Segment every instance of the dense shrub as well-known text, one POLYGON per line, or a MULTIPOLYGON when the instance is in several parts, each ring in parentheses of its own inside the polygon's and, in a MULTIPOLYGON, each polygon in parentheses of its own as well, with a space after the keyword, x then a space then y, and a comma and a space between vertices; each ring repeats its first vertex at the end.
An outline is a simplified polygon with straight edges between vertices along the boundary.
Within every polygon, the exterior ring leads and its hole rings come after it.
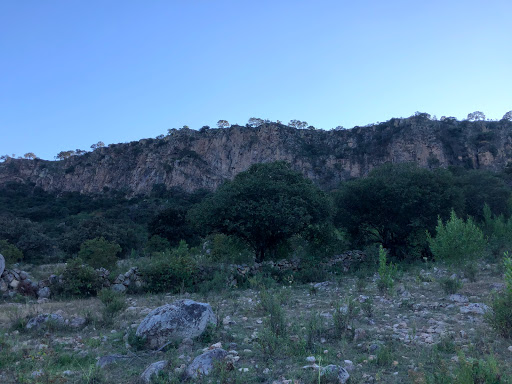
POLYGON ((155 252, 163 252, 170 249, 170 244, 168 240, 158 235, 153 235, 148 241, 146 245, 146 252, 149 256, 155 252))
POLYGON ((453 210, 450 215, 450 219, 444 224, 440 217, 438 220, 438 224, 436 228, 436 235, 433 239, 428 232, 427 237, 430 248, 437 260, 442 260, 451 263, 459 263, 464 264, 482 255, 486 245, 486 241, 481 230, 476 225, 470 217, 466 220, 458 218, 453 210))
POLYGON ((111 269, 116 266, 117 254, 121 251, 121 247, 116 243, 107 241, 102 237, 85 241, 81 246, 78 256, 88 264, 95 268, 99 268, 103 267, 107 269, 111 269))
POLYGON ((140 267, 141 272, 148 291, 153 293, 160 292, 178 292, 182 289, 190 288, 194 286, 197 280, 197 266, 195 260, 192 258, 191 253, 186 242, 181 241, 178 248, 153 256, 149 261, 145 261, 140 267))
POLYGON ((83 260, 79 258, 72 258, 67 264, 62 273, 62 280, 57 287, 57 293, 63 296, 80 297, 84 297, 95 296, 101 288, 101 284, 98 278, 96 271, 91 267, 83 263, 83 260))
POLYGON ((373 170, 367 177, 343 183, 334 195, 337 211, 335 218, 335 225, 345 229, 353 240, 355 246, 359 247, 376 242, 382 244, 393 256, 403 259, 419 259, 426 255, 427 248, 425 230, 432 231, 435 227, 437 215, 447 219, 452 206, 459 211, 463 211, 463 200, 461 191, 455 188, 452 174, 446 170, 438 169, 431 171, 420 168, 413 164, 387 164, 373 170))

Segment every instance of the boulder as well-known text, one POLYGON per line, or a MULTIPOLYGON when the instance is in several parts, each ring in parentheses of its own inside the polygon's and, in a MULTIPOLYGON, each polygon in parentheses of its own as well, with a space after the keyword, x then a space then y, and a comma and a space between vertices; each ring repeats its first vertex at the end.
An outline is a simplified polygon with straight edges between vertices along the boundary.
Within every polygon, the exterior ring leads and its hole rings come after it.
POLYGON ((210 305, 206 303, 200 303, 187 299, 185 300, 179 300, 172 304, 168 304, 157 308, 150 312, 137 328, 136 335, 140 337, 145 337, 146 341, 150 348, 157 349, 172 341, 179 342, 186 338, 194 338, 200 336, 206 329, 208 325, 217 325, 217 320, 210 305))
POLYGON ((125 285, 121 284, 113 284, 111 287, 112 290, 116 292, 120 292, 121 293, 126 291, 126 289, 125 285))
POLYGON ((229 353, 223 349, 219 348, 215 348, 204 353, 196 357, 192 362, 186 369, 186 374, 187 378, 196 378, 204 376, 209 375, 213 369, 216 362, 224 360, 229 353))
POLYGON ((489 308, 487 305, 480 303, 471 303, 468 305, 460 307, 460 312, 466 314, 485 314, 488 310, 489 312, 489 308))
POLYGON ((100 357, 95 365, 100 368, 104 368, 109 365, 116 363, 120 360, 126 359, 127 357, 128 356, 117 354, 113 354, 115 355, 109 355, 100 357))
POLYGON ((42 325, 50 321, 51 321, 58 325, 62 325, 66 324, 64 319, 61 315, 57 314, 41 314, 29 320, 26 326, 27 329, 38 328, 42 325))
POLYGON ((3 256, 3 255, 0 254, 0 275, 1 277, 5 269, 5 260, 3 256))
POLYGON ((37 297, 40 298, 49 298, 51 294, 50 288, 46 287, 44 287, 39 289, 38 289, 37 293, 37 297))
POLYGON ((160 361, 150 364, 141 375, 141 380, 145 383, 151 383, 151 380, 152 376, 156 375, 166 367, 167 361, 163 360, 164 361, 160 361))
POLYGON ((321 369, 320 376, 325 377, 326 381, 330 383, 343 384, 347 383, 350 376, 347 370, 341 366, 333 365, 327 365, 321 369))

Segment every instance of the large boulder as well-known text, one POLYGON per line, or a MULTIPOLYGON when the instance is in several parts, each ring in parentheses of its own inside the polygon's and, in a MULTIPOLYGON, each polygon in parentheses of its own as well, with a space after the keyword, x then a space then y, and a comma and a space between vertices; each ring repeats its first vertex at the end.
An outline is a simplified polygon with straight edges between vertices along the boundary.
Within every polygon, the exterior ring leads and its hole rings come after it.
POLYGON ((204 333, 208 325, 217 325, 217 319, 210 305, 206 303, 200 303, 187 299, 185 300, 179 300, 172 304, 168 304, 157 308, 150 312, 137 328, 136 335, 145 338, 147 343, 151 349, 157 349, 172 341, 179 342, 186 338, 194 338, 199 336, 204 333))
POLYGON ((1 277, 5 269, 5 260, 3 256, 3 255, 0 254, 0 275, 1 277))
POLYGON ((224 360, 228 356, 228 352, 223 349, 219 348, 215 348, 204 353, 196 357, 192 362, 186 369, 186 374, 187 378, 196 378, 204 376, 209 375, 214 368, 216 362, 220 362, 224 360))

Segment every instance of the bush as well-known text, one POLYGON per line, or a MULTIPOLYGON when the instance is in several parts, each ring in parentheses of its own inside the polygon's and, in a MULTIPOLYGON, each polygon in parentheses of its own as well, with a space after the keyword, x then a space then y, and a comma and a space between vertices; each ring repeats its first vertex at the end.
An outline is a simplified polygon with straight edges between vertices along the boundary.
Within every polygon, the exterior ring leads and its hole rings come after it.
POLYGON ((446 294, 454 294, 463 287, 463 283, 458 279, 449 278, 445 278, 445 279, 440 280, 441 285, 443 289, 446 294))
POLYGON ((117 254, 121 251, 121 247, 116 243, 107 241, 104 237, 102 237, 89 240, 82 243, 78 256, 94 268, 99 268, 103 267, 109 269, 115 267, 117 259, 117 254))
POLYGON ((63 296, 84 297, 95 296, 102 286, 95 270, 89 266, 84 264, 81 258, 74 258, 69 261, 62 273, 62 280, 57 287, 57 293, 63 296))
POLYGON ((122 311, 126 308, 126 303, 124 293, 116 292, 110 289, 104 288, 99 292, 98 296, 100 300, 104 306, 102 310, 102 314, 103 322, 107 325, 112 325, 115 317, 122 311))
POLYGON ((170 242, 166 239, 158 235, 153 235, 148 241, 146 245, 146 252, 150 255, 154 253, 155 252, 163 252, 170 249, 170 242))
POLYGON ((434 239, 427 231, 427 237, 430 248, 436 259, 445 261, 451 263, 457 263, 464 264, 483 254, 487 242, 482 232, 474 223, 470 217, 465 221, 457 217, 453 209, 449 219, 445 225, 439 217, 436 229, 436 235, 434 239))
POLYGON ((506 252, 504 256, 505 280, 505 292, 500 295, 495 295, 491 303, 491 311, 486 314, 486 319, 493 329, 494 329, 502 336, 506 338, 512 338, 512 260, 506 252))
POLYGON ((172 292, 177 293, 183 288, 189 288, 194 286, 197 280, 197 266, 194 260, 191 256, 188 246, 185 241, 181 241, 179 247, 169 252, 165 252, 153 257, 150 261, 143 264, 140 268, 144 281, 149 292, 155 293, 162 292, 172 292))
POLYGON ((0 254, 2 254, 5 259, 6 264, 10 264, 14 263, 19 262, 23 259, 23 252, 14 245, 9 243, 7 240, 0 240, 0 254))
POLYGON ((377 283, 378 288, 382 292, 393 289, 394 284, 394 279, 397 270, 396 265, 390 262, 388 265, 387 260, 386 251, 381 245, 379 249, 379 267, 378 271, 379 275, 379 279, 377 283))

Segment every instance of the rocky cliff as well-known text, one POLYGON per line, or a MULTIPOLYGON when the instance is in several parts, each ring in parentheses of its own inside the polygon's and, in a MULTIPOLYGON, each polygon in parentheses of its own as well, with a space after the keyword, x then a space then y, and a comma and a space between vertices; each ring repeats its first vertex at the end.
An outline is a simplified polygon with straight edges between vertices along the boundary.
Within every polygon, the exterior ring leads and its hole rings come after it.
POLYGON ((345 130, 326 131, 318 130, 300 130, 279 124, 264 124, 256 128, 237 126, 225 129, 210 129, 198 131, 183 128, 161 139, 146 139, 129 143, 110 145, 79 156, 73 156, 60 161, 9 159, 0 164, 0 185, 13 181, 34 183, 46 190, 59 191, 78 191, 84 193, 97 193, 107 190, 122 190, 128 195, 149 193, 155 184, 163 184, 168 187, 180 187, 189 192, 201 188, 214 189, 226 179, 230 179, 255 163, 283 160, 324 188, 335 188, 342 180, 366 175, 373 167, 386 162, 416 162, 424 167, 444 167, 452 165, 493 170, 503 170, 512 159, 512 121, 458 121, 452 118, 439 121, 420 115, 404 119, 392 119, 388 122, 345 130))

